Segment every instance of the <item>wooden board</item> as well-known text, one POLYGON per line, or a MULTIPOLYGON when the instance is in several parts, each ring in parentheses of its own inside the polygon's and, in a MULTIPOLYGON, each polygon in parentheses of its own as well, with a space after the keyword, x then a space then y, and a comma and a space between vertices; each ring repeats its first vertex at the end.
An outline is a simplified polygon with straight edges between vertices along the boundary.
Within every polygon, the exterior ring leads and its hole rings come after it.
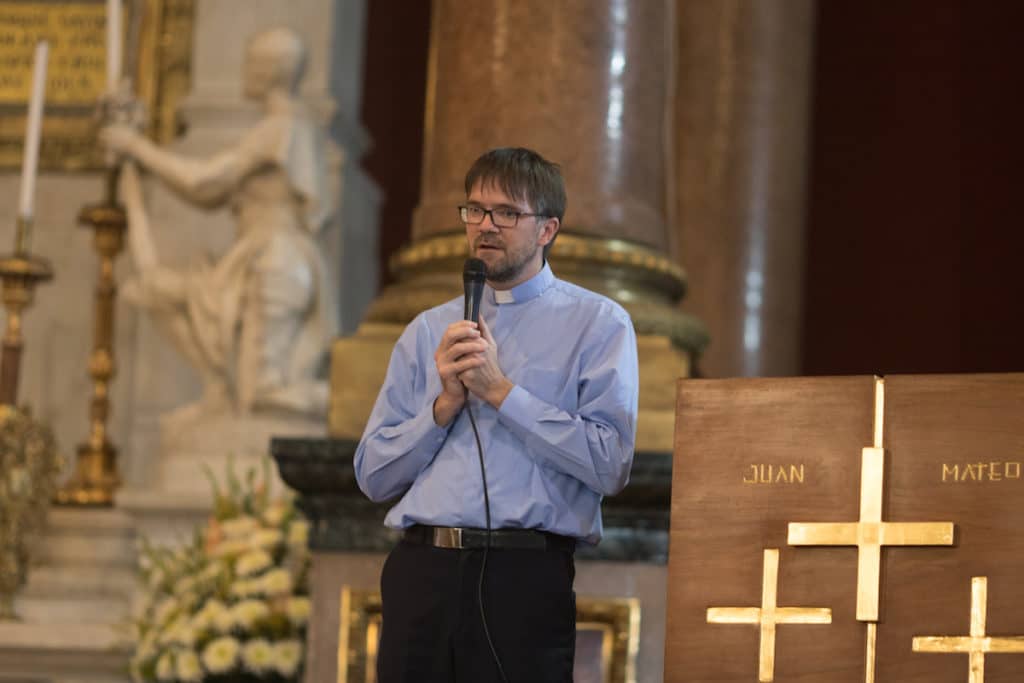
MULTIPOLYGON (((1024 392, 1024 375, 894 376, 885 379, 880 451, 874 451, 876 382, 872 377, 718 380, 683 380, 679 383, 669 564, 665 681, 756 681, 767 678, 761 651, 762 628, 755 624, 708 623, 708 607, 762 607, 765 549, 778 549, 776 607, 828 608, 831 624, 777 624, 769 674, 775 681, 809 683, 939 683, 968 681, 968 655, 913 652, 915 636, 966 636, 970 634, 972 577, 988 577, 986 636, 1024 636, 1024 392), (791 546, 791 523, 858 523, 862 517, 861 464, 872 452, 882 459, 880 493, 883 543, 919 533, 920 527, 893 527, 894 523, 937 523, 927 528, 937 539, 948 522, 953 536, 946 546, 881 546, 877 579, 877 618, 858 620, 858 546, 791 546), (874 658, 865 655, 870 628, 876 629, 874 658)), ((975 682, 1004 683, 1024 681, 1024 653, 985 654, 983 675, 975 682)), ((869 543, 880 527, 862 526, 861 542, 869 543)))

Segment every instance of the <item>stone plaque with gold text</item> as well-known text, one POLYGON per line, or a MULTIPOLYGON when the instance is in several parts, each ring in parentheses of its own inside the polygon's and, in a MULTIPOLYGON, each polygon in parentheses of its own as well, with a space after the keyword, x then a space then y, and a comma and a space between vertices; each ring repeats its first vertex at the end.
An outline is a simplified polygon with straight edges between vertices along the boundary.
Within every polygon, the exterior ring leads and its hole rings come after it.
POLYGON ((1024 374, 710 380, 683 380, 679 383, 670 541, 665 680, 674 682, 887 683, 1020 683, 1024 673, 1024 374))
MULTIPOLYGON (((18 168, 21 162, 27 104, 32 77, 33 46, 40 40, 48 40, 50 48, 40 155, 40 168, 52 170, 80 170, 99 167, 103 159, 96 143, 96 103, 106 88, 106 0, 5 0, 0 3, 0 168, 18 168)), ((133 75, 136 93, 148 110, 148 133, 158 140, 167 141, 177 132, 176 105, 189 88, 192 26, 195 0, 124 0, 125 33, 137 35, 138 50, 131 50, 132 40, 126 42, 126 73, 133 75)))

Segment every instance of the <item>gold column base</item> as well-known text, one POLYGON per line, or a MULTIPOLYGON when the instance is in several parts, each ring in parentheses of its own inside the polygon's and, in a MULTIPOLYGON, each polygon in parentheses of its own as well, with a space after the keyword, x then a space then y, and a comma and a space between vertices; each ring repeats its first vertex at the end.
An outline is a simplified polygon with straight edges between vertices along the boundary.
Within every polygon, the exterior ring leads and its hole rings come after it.
MULTIPOLYGON (((331 365, 331 399, 328 420, 330 436, 357 440, 361 437, 380 388, 384 380, 392 349, 404 329, 402 325, 363 323, 353 336, 337 339, 332 346, 331 365)), ((677 378, 691 376, 691 355, 673 346, 666 336, 640 335, 637 340, 640 364, 640 401, 636 447, 638 451, 671 452, 673 447, 675 411, 675 382, 677 378)))
POLYGON ((21 620, 14 607, 14 594, 0 593, 0 622, 20 622, 21 620))
POLYGON ((330 398, 328 418, 328 431, 331 436, 358 440, 362 435, 378 393, 383 383, 393 347, 404 329, 404 325, 371 323, 364 322, 352 336, 339 338, 333 342, 331 350, 330 377, 330 398))
MULTIPOLYGON (((627 309, 637 330, 640 365, 640 407, 638 420, 637 451, 671 452, 673 447, 676 379, 690 376, 695 360, 708 341, 702 323, 675 308, 685 291, 685 273, 678 266, 649 248, 627 242, 561 232, 549 256, 554 270, 560 277, 612 298, 627 309)), ((451 233, 423 240, 396 254, 391 265, 400 278, 398 283, 384 290, 372 304, 366 318, 354 335, 336 340, 332 348, 331 373, 331 402, 327 425, 332 436, 359 440, 382 384, 393 347, 407 323, 422 311, 463 294, 458 275, 468 251, 463 233, 451 233)))
POLYGON ((639 452, 672 453, 674 445, 676 402, 676 385, 677 379, 692 376, 693 354, 674 346, 666 335, 642 335, 637 337, 640 387, 636 447, 639 452))
MULTIPOLYGON (((708 335, 702 323, 676 306, 686 293, 686 272, 659 252, 645 246, 623 240, 595 237, 567 229, 560 231, 549 256, 556 276, 614 299, 630 313, 638 335, 648 334, 668 337, 674 345, 695 357, 701 353, 708 343, 708 335)), ((385 289, 371 305, 365 322, 405 325, 421 311, 463 294, 459 275, 468 252, 464 232, 452 232, 424 239, 398 252, 391 260, 391 268, 399 277, 398 283, 385 289)))
POLYGON ((116 464, 117 450, 113 445, 106 443, 96 448, 89 444, 83 444, 78 447, 75 473, 68 482, 58 490, 52 502, 63 505, 97 506, 111 506, 114 502, 114 494, 121 483, 116 464))

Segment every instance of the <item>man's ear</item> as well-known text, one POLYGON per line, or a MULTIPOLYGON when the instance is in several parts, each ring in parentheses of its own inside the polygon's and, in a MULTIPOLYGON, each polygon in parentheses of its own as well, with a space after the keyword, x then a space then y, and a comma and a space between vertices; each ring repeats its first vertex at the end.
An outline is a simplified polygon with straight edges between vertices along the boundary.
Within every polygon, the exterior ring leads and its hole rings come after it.
POLYGON ((560 227, 560 220, 556 217, 548 217, 542 225, 538 237, 538 245, 543 247, 553 241, 560 227))

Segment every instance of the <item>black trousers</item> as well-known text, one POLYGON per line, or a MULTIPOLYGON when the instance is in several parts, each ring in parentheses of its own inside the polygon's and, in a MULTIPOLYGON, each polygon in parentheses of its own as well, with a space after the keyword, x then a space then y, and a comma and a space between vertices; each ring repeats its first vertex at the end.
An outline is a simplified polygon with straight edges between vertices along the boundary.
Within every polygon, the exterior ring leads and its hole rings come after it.
MULTIPOLYGON (((381 578, 382 602, 382 628, 377 664, 378 683, 498 683, 502 681, 484 632, 478 598, 478 586, 484 550, 444 549, 401 541, 386 559, 381 578)), ((482 588, 488 628, 509 683, 572 683, 575 635, 574 559, 569 551, 490 549, 482 588)))

